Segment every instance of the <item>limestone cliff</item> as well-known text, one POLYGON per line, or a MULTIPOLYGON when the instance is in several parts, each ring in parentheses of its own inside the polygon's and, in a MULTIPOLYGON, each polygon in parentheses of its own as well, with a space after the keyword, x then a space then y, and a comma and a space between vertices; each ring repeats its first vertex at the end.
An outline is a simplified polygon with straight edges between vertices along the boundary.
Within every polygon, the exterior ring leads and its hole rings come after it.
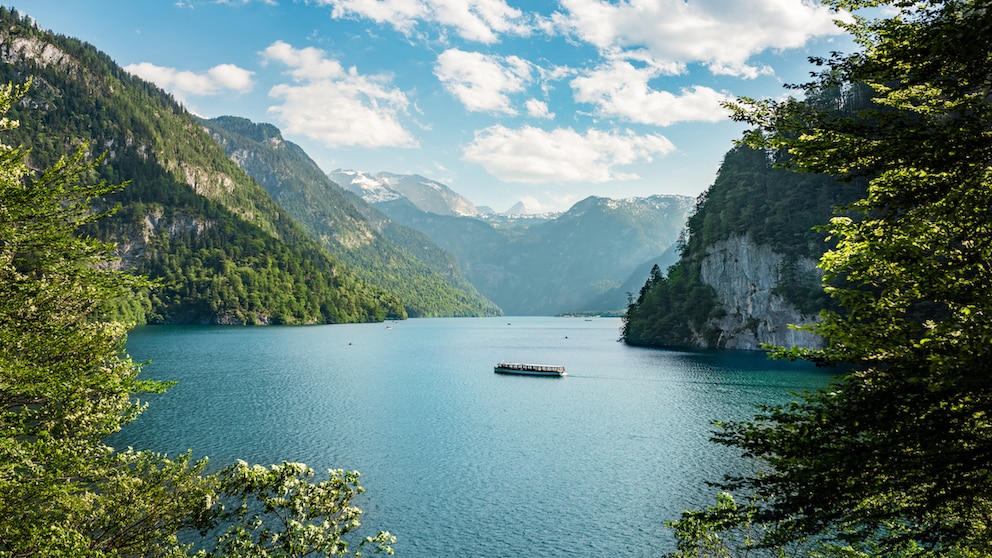
POLYGON ((817 319, 822 308, 839 309, 823 290, 822 277, 815 264, 831 244, 820 227, 853 201, 863 197, 867 187, 863 180, 839 181, 829 176, 794 172, 780 165, 788 159, 788 153, 771 153, 737 145, 726 154, 714 184, 697 199, 694 213, 689 217, 680 245, 680 260, 664 274, 652 274, 635 299, 632 294, 621 336, 630 345, 673 348, 695 347, 757 350, 762 343, 820 349, 823 343, 818 337, 789 328, 791 324, 803 325, 817 319))
MULTIPOLYGON (((718 348, 755 350, 763 343, 784 346, 800 346, 810 348, 823 347, 823 339, 810 333, 793 329, 788 326, 808 323, 817 317, 804 315, 792 304, 776 292, 787 259, 766 245, 755 244, 748 236, 735 236, 708 246, 700 264, 700 277, 703 283, 713 288, 724 312, 722 317, 710 319, 706 328, 714 328, 720 332, 716 344, 718 348)), ((801 276, 813 281, 820 277, 814 261, 806 257, 787 262, 801 276)), ((704 347, 707 343, 698 335, 696 342, 704 347)))

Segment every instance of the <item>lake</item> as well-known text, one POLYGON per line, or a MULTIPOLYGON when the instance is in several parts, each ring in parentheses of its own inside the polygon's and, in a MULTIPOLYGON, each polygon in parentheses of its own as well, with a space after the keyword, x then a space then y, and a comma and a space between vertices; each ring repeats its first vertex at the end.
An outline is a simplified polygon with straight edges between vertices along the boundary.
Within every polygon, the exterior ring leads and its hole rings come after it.
POLYGON ((195 457, 208 456, 217 468, 240 458, 252 463, 305 462, 321 473, 332 467, 360 471, 365 492, 359 500, 365 526, 397 535, 396 556, 421 558, 449 556, 542 557, 658 556, 673 549, 672 533, 662 525, 686 508, 711 503, 715 491, 703 485, 742 465, 732 452, 708 442, 712 419, 749 418, 756 404, 786 402, 791 392, 824 386, 829 376, 810 365, 767 361, 761 352, 680 352, 633 348, 618 342, 619 318, 494 318, 417 319, 391 323, 295 327, 141 327, 129 334, 128 351, 136 361, 150 360, 143 375, 180 382, 167 393, 148 397, 148 411, 112 439, 112 444, 177 454, 191 448, 195 457), (492 366, 500 360, 563 364, 569 369, 565 379, 495 375, 492 366))

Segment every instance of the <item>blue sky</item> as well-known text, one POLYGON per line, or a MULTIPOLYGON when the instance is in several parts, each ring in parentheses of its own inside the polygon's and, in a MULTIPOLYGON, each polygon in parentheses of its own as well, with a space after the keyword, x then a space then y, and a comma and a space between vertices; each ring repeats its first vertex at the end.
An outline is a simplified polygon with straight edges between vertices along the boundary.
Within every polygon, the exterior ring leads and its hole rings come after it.
POLYGON ((165 88, 194 113, 207 117, 231 114, 277 125, 287 139, 301 145, 326 172, 340 168, 422 175, 442 182, 476 203, 501 211, 522 200, 534 211, 561 210, 590 195, 618 198, 659 194, 697 195, 712 183, 722 158, 744 128, 728 119, 719 102, 737 96, 778 97, 788 93, 782 85, 805 81, 811 68, 806 57, 852 48, 833 22, 837 15, 810 0, 319 0, 21 0, 12 7, 33 17, 42 27, 92 43, 126 69, 165 88))

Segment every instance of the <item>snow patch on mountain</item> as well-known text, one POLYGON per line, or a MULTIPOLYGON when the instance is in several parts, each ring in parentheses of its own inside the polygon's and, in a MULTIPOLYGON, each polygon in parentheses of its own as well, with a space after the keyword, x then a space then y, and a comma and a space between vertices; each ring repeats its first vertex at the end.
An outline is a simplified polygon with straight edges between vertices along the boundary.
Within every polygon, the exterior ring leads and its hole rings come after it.
POLYGON ((365 172, 347 169, 338 169, 330 173, 330 178, 344 188, 358 195, 365 201, 369 203, 380 203, 400 199, 403 195, 389 187, 389 182, 378 178, 365 172))
POLYGON ((384 172, 375 173, 355 170, 338 169, 329 173, 330 178, 346 189, 359 195, 367 202, 373 204, 402 199, 408 200, 423 211, 443 215, 452 215, 471 216, 478 215, 479 211, 473 203, 441 183, 418 175, 403 175, 384 172))

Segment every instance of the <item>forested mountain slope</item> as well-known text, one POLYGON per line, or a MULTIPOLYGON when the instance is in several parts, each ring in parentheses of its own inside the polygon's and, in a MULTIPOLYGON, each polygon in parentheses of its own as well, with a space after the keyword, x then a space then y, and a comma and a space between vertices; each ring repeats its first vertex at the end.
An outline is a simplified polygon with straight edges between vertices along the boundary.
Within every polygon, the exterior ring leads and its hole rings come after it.
POLYGON ((383 214, 333 182, 299 146, 282 138, 280 131, 270 124, 257 124, 241 117, 225 116, 202 122, 231 159, 263 186, 282 208, 300 223, 312 238, 347 264, 361 278, 399 296, 411 317, 465 316, 496 315, 500 312, 494 304, 483 298, 463 276, 454 257, 441 249, 422 233, 392 222, 383 214))
POLYGON ((33 84, 27 95, 11 114, 22 123, 6 140, 32 149, 29 164, 40 169, 86 142, 91 156, 106 155, 92 179, 130 185, 105 203, 121 203, 119 214, 101 222, 97 235, 118 242, 123 264, 162 282, 146 299, 121 304, 133 319, 172 323, 313 323, 375 320, 406 315, 399 298, 359 279, 319 246, 257 183, 232 162, 190 114, 163 91, 123 71, 111 59, 87 43, 41 30, 13 11, 0 8, 0 81, 33 84))
POLYGON ((695 346, 713 348, 758 349, 761 342, 782 345, 817 346, 821 339, 790 329, 789 324, 799 324, 814 319, 829 302, 822 288, 816 262, 826 249, 825 235, 812 229, 829 221, 834 207, 853 202, 865 191, 863 182, 842 183, 823 175, 801 174, 774 166, 775 158, 766 152, 736 146, 726 154, 713 185, 697 200, 695 212, 689 219, 680 261, 665 274, 655 272, 629 306, 622 335, 627 344, 663 347, 695 346))

